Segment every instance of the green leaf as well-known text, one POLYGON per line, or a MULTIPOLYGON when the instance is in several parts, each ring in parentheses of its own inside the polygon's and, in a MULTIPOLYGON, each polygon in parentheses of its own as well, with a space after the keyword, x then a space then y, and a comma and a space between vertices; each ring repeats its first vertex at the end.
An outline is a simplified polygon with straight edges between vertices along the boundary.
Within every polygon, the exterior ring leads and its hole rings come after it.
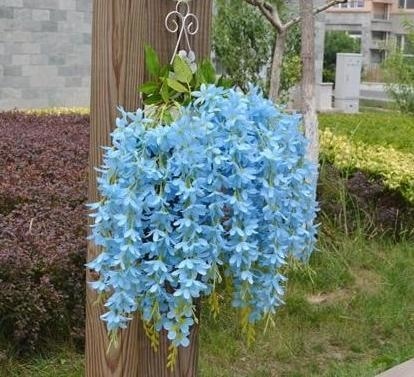
POLYGON ((165 124, 171 124, 173 121, 174 120, 172 115, 170 111, 166 110, 168 111, 165 111, 163 115, 163 119, 162 119, 165 124))
POLYGON ((161 88, 161 91, 160 91, 162 99, 167 103, 168 102, 170 97, 168 85, 164 82, 161 88))
POLYGON ((190 90, 187 88, 182 84, 176 80, 175 80, 168 78, 167 81, 168 86, 177 92, 182 93, 186 93, 190 90))
POLYGON ((160 65, 157 53, 156 54, 155 50, 151 47, 147 45, 145 47, 145 61, 146 67, 149 73, 153 76, 158 76, 160 71, 160 65))
POLYGON ((154 94, 144 99, 144 101, 143 101, 145 105, 157 105, 163 102, 163 100, 160 94, 154 94))
POLYGON ((205 60, 201 63, 200 70, 207 83, 214 84, 216 81, 216 72, 214 67, 212 63, 208 60, 205 60))
POLYGON ((175 75, 177 80, 183 83, 188 83, 192 80, 193 74, 191 70, 189 65, 179 56, 176 56, 173 62, 173 67, 175 75))
POLYGON ((207 82, 207 81, 204 76, 200 69, 198 69, 195 74, 195 81, 194 88, 199 89, 202 84, 206 84, 207 82))
POLYGON ((217 85, 226 88, 230 88, 234 86, 234 83, 230 78, 222 76, 218 79, 217 85))
POLYGON ((170 74, 170 66, 168 65, 163 65, 160 70, 159 77, 161 80, 164 79, 168 78, 170 74))
POLYGON ((150 82, 152 81, 142 84, 138 89, 140 93, 147 94, 147 95, 156 93, 159 89, 159 84, 155 83, 157 82, 150 82))

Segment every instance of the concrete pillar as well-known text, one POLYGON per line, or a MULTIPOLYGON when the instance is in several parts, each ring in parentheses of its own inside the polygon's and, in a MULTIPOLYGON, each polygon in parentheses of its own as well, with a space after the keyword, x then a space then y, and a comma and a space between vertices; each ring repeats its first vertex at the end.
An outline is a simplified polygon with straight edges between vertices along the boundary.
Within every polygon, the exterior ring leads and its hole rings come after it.
POLYGON ((326 31, 325 24, 325 14, 321 14, 317 16, 315 24, 315 65, 316 83, 319 84, 323 82, 323 65, 324 59, 325 29, 326 31))

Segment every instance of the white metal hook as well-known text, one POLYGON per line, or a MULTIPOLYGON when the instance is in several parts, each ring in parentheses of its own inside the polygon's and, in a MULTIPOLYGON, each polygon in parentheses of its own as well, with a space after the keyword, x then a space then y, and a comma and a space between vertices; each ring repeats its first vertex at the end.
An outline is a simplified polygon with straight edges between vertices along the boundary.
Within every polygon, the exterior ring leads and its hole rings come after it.
POLYGON ((184 37, 188 49, 188 53, 193 51, 190 44, 189 36, 197 34, 199 27, 199 21, 195 14, 191 13, 189 5, 187 1, 183 0, 177 1, 176 9, 167 14, 165 21, 165 26, 168 31, 172 33, 176 33, 179 29, 180 31, 178 37, 177 43, 175 47, 173 55, 170 63, 172 64, 178 52, 179 46, 184 37), (185 7, 180 7, 183 3, 185 7))

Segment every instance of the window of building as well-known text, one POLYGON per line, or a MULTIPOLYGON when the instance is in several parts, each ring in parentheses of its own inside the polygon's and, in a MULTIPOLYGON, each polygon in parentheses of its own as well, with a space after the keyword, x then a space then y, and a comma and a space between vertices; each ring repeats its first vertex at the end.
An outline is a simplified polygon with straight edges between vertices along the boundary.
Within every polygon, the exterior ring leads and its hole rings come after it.
POLYGON ((389 20, 389 4, 378 4, 374 3, 373 6, 373 17, 374 19, 385 20, 389 20))
POLYGON ((385 58, 385 52, 381 50, 371 50, 371 63, 374 64, 379 64, 383 62, 385 58))
POLYGON ((352 38, 356 40, 361 41, 362 37, 362 32, 360 31, 348 31, 348 35, 352 38))
POLYGON ((397 49, 403 53, 405 55, 414 57, 414 44, 412 40, 405 35, 401 34, 397 34, 399 35, 396 35, 396 45, 397 49))
POLYGON ((406 9, 414 9, 414 0, 399 0, 399 8, 406 9))
POLYGON ((372 39, 376 41, 386 41, 387 37, 387 33, 382 31, 372 31, 372 39))
POLYGON ((363 0, 351 0, 345 3, 338 4, 334 7, 345 9, 354 8, 364 8, 365 6, 365 1, 363 0))
POLYGON ((403 35, 399 34, 397 35, 396 36, 396 47, 398 51, 401 51, 403 48, 403 35))

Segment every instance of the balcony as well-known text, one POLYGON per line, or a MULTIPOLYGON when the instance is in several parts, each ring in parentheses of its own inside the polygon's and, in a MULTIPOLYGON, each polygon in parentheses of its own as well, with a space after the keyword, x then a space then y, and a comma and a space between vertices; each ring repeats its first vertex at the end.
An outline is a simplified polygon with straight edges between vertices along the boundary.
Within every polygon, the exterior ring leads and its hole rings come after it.
POLYGON ((371 39, 370 49, 377 50, 386 50, 388 47, 388 41, 386 40, 373 39, 372 41, 371 39))
POLYGON ((392 23, 390 20, 382 19, 375 19, 373 18, 371 22, 371 29, 372 31, 376 31, 391 32, 392 30, 392 23))
POLYGON ((378 11, 378 12, 374 10, 373 15, 373 20, 378 20, 380 21, 385 20, 389 20, 389 14, 385 11, 378 11))

